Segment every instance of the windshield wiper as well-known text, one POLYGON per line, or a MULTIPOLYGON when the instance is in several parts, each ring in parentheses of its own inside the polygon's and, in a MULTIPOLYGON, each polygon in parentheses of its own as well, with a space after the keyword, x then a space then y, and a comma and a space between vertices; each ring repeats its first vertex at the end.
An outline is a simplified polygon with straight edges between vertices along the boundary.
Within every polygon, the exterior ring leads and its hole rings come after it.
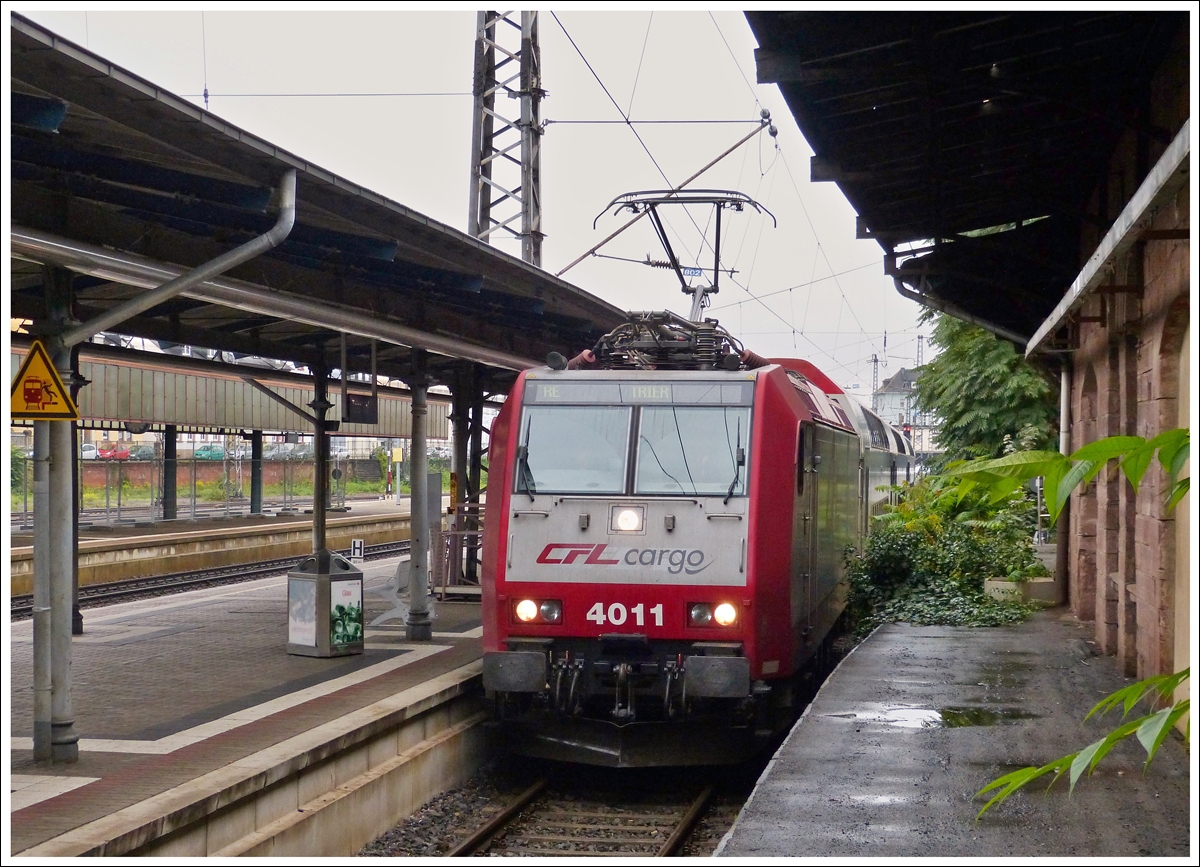
POLYGON ((535 502, 536 487, 532 472, 528 463, 528 444, 533 420, 530 418, 522 444, 517 448, 518 470, 518 479, 517 488, 518 492, 523 490, 529 495, 531 502, 535 502))
POLYGON ((735 463, 735 475, 729 487, 725 498, 722 504, 727 505, 734 491, 740 480, 740 469, 745 463, 745 450, 741 447, 740 440, 740 418, 739 416, 737 428, 736 456, 735 463))

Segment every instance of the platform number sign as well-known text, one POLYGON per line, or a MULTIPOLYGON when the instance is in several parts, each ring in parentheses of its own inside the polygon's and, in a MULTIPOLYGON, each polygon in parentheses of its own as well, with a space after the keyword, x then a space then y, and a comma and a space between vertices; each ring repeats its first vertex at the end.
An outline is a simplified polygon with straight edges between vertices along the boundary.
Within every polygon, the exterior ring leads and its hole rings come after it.
POLYGON ((353 562, 362 562, 364 558, 364 540, 360 539, 353 539, 351 542, 351 549, 350 560, 353 562))
POLYGON ((36 420, 79 420, 78 411, 41 341, 34 341, 13 382, 10 395, 11 417, 15 419, 36 420))

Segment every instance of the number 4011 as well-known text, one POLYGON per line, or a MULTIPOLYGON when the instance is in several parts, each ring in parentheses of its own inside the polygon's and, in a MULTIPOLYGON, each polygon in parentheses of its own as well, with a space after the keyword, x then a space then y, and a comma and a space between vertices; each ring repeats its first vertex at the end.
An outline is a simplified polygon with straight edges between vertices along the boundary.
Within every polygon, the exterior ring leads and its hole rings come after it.
MULTIPOLYGON (((622 603, 613 603, 608 606, 606 619, 606 610, 602 602, 597 602, 588 611, 586 619, 599 625, 603 625, 607 622, 618 626, 624 624, 632 613, 635 626, 645 626, 645 605, 640 603, 627 610, 622 603)), ((663 604, 660 603, 650 608, 650 613, 653 617, 655 626, 659 627, 663 626, 663 604)))

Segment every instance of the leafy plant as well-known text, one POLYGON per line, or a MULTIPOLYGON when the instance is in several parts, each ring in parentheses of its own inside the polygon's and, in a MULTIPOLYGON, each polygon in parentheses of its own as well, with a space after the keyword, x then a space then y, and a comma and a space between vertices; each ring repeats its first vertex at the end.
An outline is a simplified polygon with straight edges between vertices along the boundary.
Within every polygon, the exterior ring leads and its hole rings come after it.
POLYGON ((849 617, 860 634, 881 623, 902 621, 920 624, 979 626, 1003 625, 1023 620, 1035 609, 1029 604, 995 600, 984 594, 984 579, 1011 575, 1014 570, 1033 575, 1039 568, 1032 546, 1033 507, 1022 490, 1013 490, 994 498, 984 489, 961 496, 953 481, 939 477, 928 477, 900 488, 901 501, 877 519, 861 555, 851 555, 848 560, 850 582, 849 617))
POLYGON ((1004 451, 1005 438, 1027 441, 1029 448, 1041 448, 1050 443, 1055 431, 1058 412, 1056 387, 1010 343, 956 318, 931 312, 922 319, 935 321, 931 342, 941 350, 934 360, 922 367, 915 388, 918 408, 941 419, 936 439, 946 453, 946 460, 999 457, 1004 451))
MULTIPOLYGON (((1045 476, 1049 515, 1052 526, 1073 490, 1094 478, 1111 460, 1119 460, 1120 469, 1136 493, 1156 454, 1170 481, 1165 508, 1170 512, 1188 492, 1191 480, 1177 478, 1189 456, 1190 431, 1182 428, 1164 432, 1149 440, 1132 436, 1112 436, 1085 445, 1070 456, 1048 451, 1016 452, 997 459, 959 462, 946 467, 945 479, 959 478, 959 495, 978 497, 982 490, 990 496, 1003 496, 1033 477, 1045 476)), ((1123 723, 1103 738, 1077 752, 1059 758, 1040 767, 1027 767, 995 779, 976 794, 975 798, 996 792, 980 811, 977 818, 1037 778, 1053 773, 1050 785, 1065 773, 1069 773, 1071 792, 1082 773, 1090 773, 1118 741, 1135 734, 1147 753, 1145 765, 1150 763, 1168 732, 1190 709, 1190 700, 1184 699, 1145 716, 1123 723)), ((1090 711, 1085 720, 1123 704, 1125 718, 1144 696, 1156 694, 1168 702, 1177 686, 1190 677, 1190 668, 1173 674, 1155 676, 1130 685, 1105 698, 1090 711)), ((1185 741, 1190 740, 1190 720, 1185 731, 1185 741)))
POLYGON ((1188 492, 1191 480, 1176 478, 1188 459, 1190 444, 1189 429, 1181 428, 1167 431, 1149 440, 1134 436, 1112 436, 1087 444, 1069 456, 1057 452, 1038 450, 1016 452, 996 459, 953 462, 945 468, 944 476, 959 478, 958 495, 963 498, 978 488, 987 491, 989 497, 1003 497, 1033 478, 1044 477, 1050 521, 1053 525, 1074 488, 1092 480, 1110 460, 1120 459, 1119 467, 1132 486, 1135 494, 1156 453, 1171 483, 1167 496, 1167 511, 1171 510, 1188 492))
MULTIPOLYGON (((1085 771, 1090 775, 1099 762, 1124 738, 1135 735, 1147 753, 1143 767, 1147 767, 1171 729, 1190 710, 1190 700, 1184 699, 1161 709, 1126 722, 1105 736, 1079 751, 1062 757, 1040 767, 1026 767, 997 778, 975 794, 976 798, 995 792, 977 814, 977 819, 1034 780, 1052 773, 1051 786, 1065 773, 1069 775, 1071 793, 1085 771)), ((1107 713, 1119 705, 1124 705, 1124 720, 1144 696, 1156 694, 1164 701, 1169 701, 1175 690, 1182 682, 1190 678, 1190 667, 1174 674, 1152 677, 1130 685, 1104 698, 1088 714, 1085 721, 1094 715, 1107 713)), ((1190 720, 1184 739, 1190 739, 1190 720)))

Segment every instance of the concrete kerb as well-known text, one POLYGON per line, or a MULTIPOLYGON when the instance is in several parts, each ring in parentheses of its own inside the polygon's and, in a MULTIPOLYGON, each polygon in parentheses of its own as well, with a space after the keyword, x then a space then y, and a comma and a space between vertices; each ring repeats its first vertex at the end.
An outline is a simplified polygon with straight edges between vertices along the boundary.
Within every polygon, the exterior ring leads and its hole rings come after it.
MULTIPOLYGON (((366 749, 369 742, 390 730, 397 729, 448 702, 469 696, 481 678, 481 663, 476 661, 272 746, 146 800, 15 854, 27 856, 58 857, 87 855, 104 856, 123 855, 161 843, 248 798, 257 798, 269 789, 330 757, 356 747, 366 749)), ((439 732, 425 732, 421 742, 401 755, 439 744, 439 732)), ((272 816, 266 821, 256 821, 256 833, 284 816, 272 816)), ((473 714, 452 728, 473 725, 477 717, 473 714)))
POLYGON ((808 716, 821 693, 833 679, 842 666, 880 627, 878 626, 855 645, 838 663, 826 678, 782 743, 761 774, 748 798, 739 811, 738 815, 714 851, 712 857, 721 856, 728 842, 732 837, 740 822, 758 794, 761 783, 769 777, 777 761, 777 756, 784 751, 795 734, 808 716))

